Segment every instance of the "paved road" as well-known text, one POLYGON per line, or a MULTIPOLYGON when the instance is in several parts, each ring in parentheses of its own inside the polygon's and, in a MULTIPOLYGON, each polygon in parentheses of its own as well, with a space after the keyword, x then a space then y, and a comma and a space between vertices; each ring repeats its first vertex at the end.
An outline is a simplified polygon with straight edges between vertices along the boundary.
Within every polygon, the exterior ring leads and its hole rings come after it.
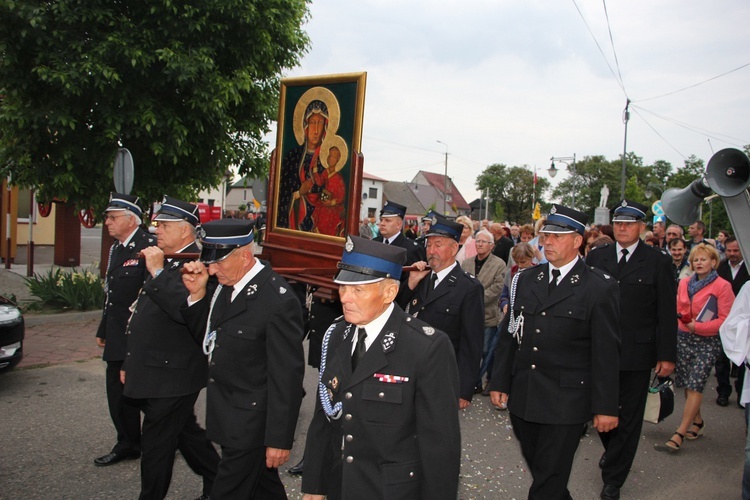
MULTIPOLYGON (((130 461, 106 468, 95 468, 92 463, 93 458, 108 451, 112 444, 113 433, 107 412, 104 390, 104 366, 100 360, 54 364, 46 367, 16 370, 0 376, 0 407, 4 412, 0 424, 0 498, 136 498, 139 487, 138 461, 130 461)), ((735 407, 719 408, 712 402, 706 405, 706 436, 695 442, 688 442, 678 456, 668 456, 653 451, 653 444, 667 439, 678 423, 675 414, 659 426, 647 424, 633 472, 622 492, 624 499, 716 499, 739 498, 744 439, 741 411, 735 407)), ((511 431, 506 413, 493 410, 486 399, 480 396, 473 406, 461 414, 463 442, 461 499, 525 499, 530 479, 511 431)), ((573 497, 579 499, 596 499, 601 488, 597 464, 602 449, 594 433, 582 439, 570 484, 573 497)), ((169 498, 180 499, 195 498, 200 492, 200 482, 178 457, 169 498)), ((303 403, 297 441, 289 463, 294 464, 300 457, 313 403, 308 395, 303 403)), ((289 498, 300 498, 300 480, 283 473, 289 498)), ((308 394, 314 394, 315 370, 308 370, 305 381, 308 394)), ((197 410, 200 419, 205 414, 202 397, 197 410)), ((81 334, 88 341, 94 336, 92 330, 81 334)), ((678 396, 678 408, 682 406, 683 398, 678 396)))

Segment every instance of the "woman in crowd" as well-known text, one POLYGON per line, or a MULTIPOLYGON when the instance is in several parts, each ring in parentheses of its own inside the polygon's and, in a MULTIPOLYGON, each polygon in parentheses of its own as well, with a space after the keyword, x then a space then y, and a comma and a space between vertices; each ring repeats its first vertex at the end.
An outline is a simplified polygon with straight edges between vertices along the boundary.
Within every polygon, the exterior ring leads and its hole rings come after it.
POLYGON ((475 241, 473 237, 473 222, 468 216, 459 216, 456 220, 456 222, 461 224, 463 227, 459 242, 459 250, 455 257, 456 261, 461 263, 466 259, 475 257, 477 253, 475 241))
POLYGON ((724 230, 720 230, 717 236, 715 241, 716 245, 715 245, 722 261, 726 259, 725 252, 726 247, 725 244, 726 240, 730 235, 728 231, 724 230))
POLYGON ((716 269, 719 263, 719 254, 714 247, 701 242, 690 251, 689 262, 695 274, 680 280, 677 298, 678 326, 678 345, 676 373, 676 386, 685 388, 686 400, 681 423, 670 439, 663 445, 656 445, 657 451, 678 452, 685 439, 694 440, 704 433, 705 423, 700 411, 702 393, 721 348, 719 329, 730 311, 734 297, 730 283, 718 276, 716 269))
POLYGON ((589 243, 586 247, 585 254, 584 256, 588 254, 592 250, 609 244, 613 244, 614 240, 608 236, 602 234, 589 243))

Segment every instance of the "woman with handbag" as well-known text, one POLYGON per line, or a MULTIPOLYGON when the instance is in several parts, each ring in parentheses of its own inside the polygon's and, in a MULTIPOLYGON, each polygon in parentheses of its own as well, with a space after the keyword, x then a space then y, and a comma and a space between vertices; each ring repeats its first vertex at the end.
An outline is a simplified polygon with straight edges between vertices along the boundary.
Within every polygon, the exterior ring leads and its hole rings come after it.
POLYGON ((695 274, 682 279, 679 283, 677 298, 678 326, 678 337, 676 379, 676 386, 685 388, 686 401, 680 425, 669 440, 663 445, 654 446, 658 451, 677 452, 685 439, 694 440, 703 434, 705 423, 700 412, 702 393, 721 348, 719 329, 729 313, 734 299, 731 285, 717 274, 716 269, 720 260, 717 250, 712 246, 702 243, 695 246, 690 252, 689 263, 695 274))

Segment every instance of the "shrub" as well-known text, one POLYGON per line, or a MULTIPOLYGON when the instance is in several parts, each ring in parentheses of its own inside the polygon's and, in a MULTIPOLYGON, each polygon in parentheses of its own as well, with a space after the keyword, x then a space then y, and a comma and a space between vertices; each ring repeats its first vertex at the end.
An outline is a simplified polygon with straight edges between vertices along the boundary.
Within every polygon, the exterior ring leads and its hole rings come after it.
POLYGON ((68 272, 58 268, 53 268, 43 274, 36 273, 32 278, 24 278, 31 294, 40 299, 36 304, 46 308, 60 308, 84 311, 103 307, 104 295, 103 283, 94 267, 89 270, 84 270, 68 272))

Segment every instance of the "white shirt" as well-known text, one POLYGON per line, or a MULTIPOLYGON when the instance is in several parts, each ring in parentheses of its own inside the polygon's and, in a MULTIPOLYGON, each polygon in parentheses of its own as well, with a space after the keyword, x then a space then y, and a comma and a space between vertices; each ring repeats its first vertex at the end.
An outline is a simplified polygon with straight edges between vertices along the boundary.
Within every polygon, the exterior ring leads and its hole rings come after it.
POLYGON ((619 243, 616 243, 617 260, 618 264, 622 256, 622 250, 627 248, 628 253, 625 257, 627 263, 632 256, 634 251, 640 241, 636 241, 635 243, 627 247, 622 247, 619 243))
POLYGON ((573 268, 580 258, 581 257, 576 257, 570 262, 559 268, 556 268, 550 263, 549 264, 550 277, 549 278, 549 284, 552 280, 552 269, 558 269, 560 272, 560 276, 558 277, 557 284, 559 285, 563 279, 570 271, 573 268))
POLYGON ((352 340, 352 344, 351 353, 353 354, 357 344, 359 332, 359 328, 364 328, 366 332, 365 345, 367 351, 374 342, 384 327, 394 308, 393 302, 391 303, 383 313, 369 323, 361 325, 356 325, 357 329, 355 335, 352 340))
MULTIPOLYGON (((741 365, 746 362, 750 362, 750 282, 746 282, 741 289, 734 302, 731 311, 719 330, 723 349, 729 359, 736 365, 741 365)), ((750 369, 746 369, 744 383, 740 401, 743 406, 750 402, 750 369)))
MULTIPOLYGON (((432 272, 437 275, 437 279, 434 286, 436 288, 440 283, 451 271, 459 263, 456 261, 454 261, 453 265, 451 265, 442 270, 438 272, 432 272)), ((432 278, 432 273, 425 278, 430 279, 432 278)))
POLYGON ((231 301, 233 301, 245 287, 264 267, 262 263, 257 259, 255 259, 255 263, 251 269, 247 271, 245 275, 234 285, 234 289, 231 297, 231 301))
POLYGON ((737 274, 740 270, 741 267, 744 262, 744 260, 742 260, 735 266, 732 265, 731 262, 728 262, 731 271, 732 277, 732 279, 736 279, 737 274))

